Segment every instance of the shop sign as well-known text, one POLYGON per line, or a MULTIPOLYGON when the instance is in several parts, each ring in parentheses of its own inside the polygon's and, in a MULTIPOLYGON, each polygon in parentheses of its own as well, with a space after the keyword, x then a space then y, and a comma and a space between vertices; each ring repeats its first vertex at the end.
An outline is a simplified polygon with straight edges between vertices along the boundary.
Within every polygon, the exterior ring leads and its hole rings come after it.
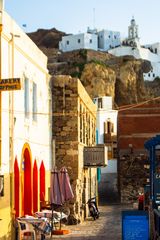
POLYGON ((6 79, 2 79, 0 82, 0 91, 8 91, 19 90, 21 89, 21 85, 20 78, 8 78, 6 79))

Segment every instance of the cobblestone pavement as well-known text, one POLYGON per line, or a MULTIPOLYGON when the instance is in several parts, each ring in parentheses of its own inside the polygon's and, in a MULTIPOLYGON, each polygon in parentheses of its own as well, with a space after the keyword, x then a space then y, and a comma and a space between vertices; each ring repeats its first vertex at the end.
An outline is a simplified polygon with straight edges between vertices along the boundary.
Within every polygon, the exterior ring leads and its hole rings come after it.
MULTIPOLYGON (((87 240, 92 239, 99 240, 103 239, 103 240, 107 239, 108 240, 121 240, 121 211, 123 210, 130 209, 133 207, 129 206, 120 205, 116 204, 118 205, 99 206, 100 214, 100 218, 94 221, 92 218, 89 218, 84 222, 78 225, 62 226, 62 229, 69 229, 71 233, 64 235, 54 235, 53 234, 52 239, 57 239, 61 240, 65 239, 72 240, 72 239, 79 240, 83 239, 87 240)), ((47 239, 51 239, 51 237, 47 237, 47 239)))

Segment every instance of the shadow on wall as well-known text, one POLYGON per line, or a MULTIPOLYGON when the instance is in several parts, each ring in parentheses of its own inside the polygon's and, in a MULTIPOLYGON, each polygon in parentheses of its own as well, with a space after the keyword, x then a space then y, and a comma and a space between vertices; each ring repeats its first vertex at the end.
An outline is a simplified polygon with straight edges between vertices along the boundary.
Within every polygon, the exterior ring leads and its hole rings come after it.
POLYGON ((98 185, 98 191, 99 199, 99 203, 103 205, 104 204, 106 204, 111 203, 109 204, 119 203, 120 201, 119 194, 118 196, 117 179, 117 173, 103 173, 101 176, 101 180, 98 185))

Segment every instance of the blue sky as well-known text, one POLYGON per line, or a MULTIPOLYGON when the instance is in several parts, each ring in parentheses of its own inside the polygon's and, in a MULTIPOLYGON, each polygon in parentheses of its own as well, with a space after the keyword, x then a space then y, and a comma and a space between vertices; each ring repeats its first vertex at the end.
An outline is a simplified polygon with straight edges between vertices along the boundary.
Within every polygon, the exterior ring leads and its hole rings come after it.
POLYGON ((54 27, 58 30, 68 33, 73 33, 86 32, 88 26, 91 28, 95 27, 99 29, 104 29, 120 31, 123 36, 127 36, 128 32, 128 26, 133 15, 139 27, 139 33, 141 44, 148 43, 160 42, 160 0, 97 0, 27 0, 5 0, 5 9, 16 21, 21 26, 26 23, 27 27, 25 29, 26 32, 33 32, 40 28, 49 29, 54 27))

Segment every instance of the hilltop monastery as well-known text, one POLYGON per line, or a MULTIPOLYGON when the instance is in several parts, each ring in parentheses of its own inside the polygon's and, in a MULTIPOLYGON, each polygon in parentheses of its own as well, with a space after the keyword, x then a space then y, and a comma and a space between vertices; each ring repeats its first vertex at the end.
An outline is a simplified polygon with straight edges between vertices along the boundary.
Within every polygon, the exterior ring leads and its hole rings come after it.
POLYGON ((63 36, 59 44, 59 49, 63 52, 71 51, 79 49, 91 49, 97 51, 105 51, 113 55, 118 56, 122 56, 129 55, 133 56, 137 59, 142 59, 150 61, 152 66, 152 70, 148 73, 144 73, 144 80, 153 81, 156 77, 160 77, 160 43, 156 43, 144 45, 143 46, 140 44, 140 40, 138 32, 138 26, 134 18, 132 18, 130 24, 128 28, 128 37, 122 40, 120 32, 116 31, 104 30, 98 31, 97 29, 93 29, 88 28, 86 33, 81 33, 73 35, 63 36))

